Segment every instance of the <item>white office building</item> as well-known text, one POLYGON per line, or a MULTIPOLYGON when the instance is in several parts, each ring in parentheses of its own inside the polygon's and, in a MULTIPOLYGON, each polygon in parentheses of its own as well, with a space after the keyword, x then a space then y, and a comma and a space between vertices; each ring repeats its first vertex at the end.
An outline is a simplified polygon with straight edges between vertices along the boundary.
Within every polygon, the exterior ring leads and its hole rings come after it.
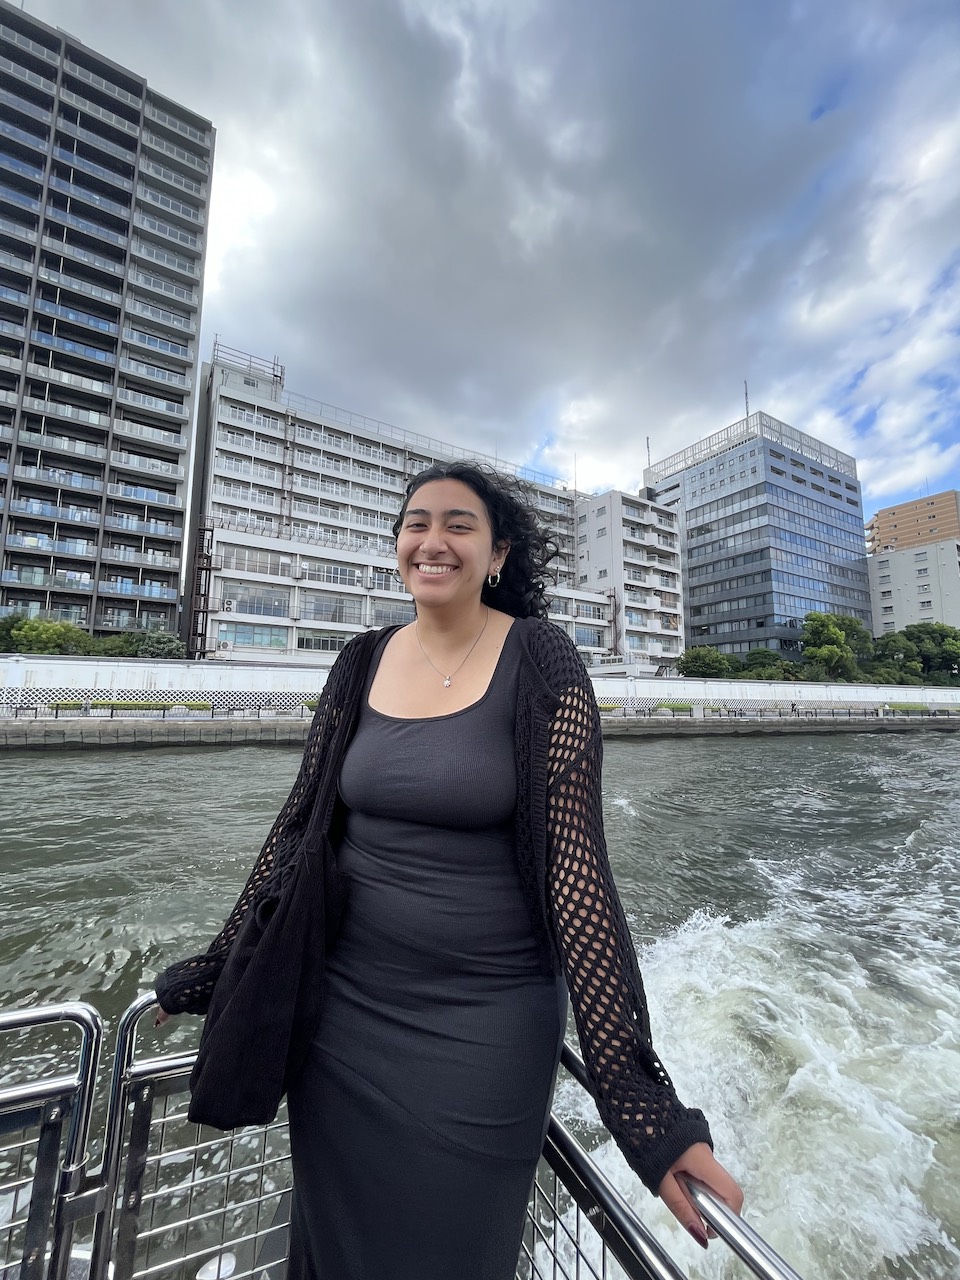
POLYGON ((578 498, 576 512, 578 585, 605 594, 612 633, 610 652, 598 665, 621 668, 636 676, 673 675, 683 636, 679 522, 677 513, 656 502, 650 494, 630 494, 613 490, 598 495, 578 498))
POLYGON ((938 622, 960 628, 960 542, 955 536, 943 540, 897 550, 888 548, 868 557, 867 562, 873 611, 873 635, 878 636, 900 630, 909 625, 926 622, 938 622))
POLYGON ((194 656, 327 666, 353 635, 369 628, 411 621, 414 603, 392 573, 395 562, 392 530, 407 479, 434 462, 471 457, 520 474, 533 485, 542 517, 551 526, 560 548, 551 617, 571 634, 589 663, 613 652, 613 608, 607 591, 578 582, 574 532, 575 496, 562 482, 289 392, 285 387, 283 367, 217 344, 210 365, 204 365, 198 427, 198 469, 192 525, 197 529, 188 592, 191 613, 190 648, 194 656))

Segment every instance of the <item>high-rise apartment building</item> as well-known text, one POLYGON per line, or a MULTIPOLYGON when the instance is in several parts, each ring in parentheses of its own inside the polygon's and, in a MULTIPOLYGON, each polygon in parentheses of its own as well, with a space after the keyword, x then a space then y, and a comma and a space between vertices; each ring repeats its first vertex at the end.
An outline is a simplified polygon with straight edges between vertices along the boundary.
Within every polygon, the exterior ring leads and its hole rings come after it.
POLYGON ((951 539, 960 539, 960 490, 950 490, 880 509, 867 524, 867 549, 872 554, 925 545, 951 539))
POLYGON ((328 665, 353 635, 370 627, 413 620, 413 603, 396 577, 392 529, 408 478, 434 462, 472 457, 520 474, 532 485, 541 517, 552 529, 560 549, 551 617, 568 631, 589 662, 611 652, 613 608, 605 592, 579 589, 574 534, 575 495, 557 481, 286 391, 282 366, 217 345, 210 365, 204 364, 198 422, 198 456, 202 461, 195 492, 198 541, 191 559, 191 651, 195 656, 328 665))
POLYGON ((804 614, 818 611, 856 617, 869 626, 871 619, 860 490, 855 459, 766 414, 755 413, 646 469, 645 480, 661 503, 676 511, 681 521, 684 574, 685 637, 687 646, 711 645, 726 653, 742 653, 756 648, 796 651, 804 614))
POLYGON ((914 542, 901 549, 889 548, 867 557, 873 611, 873 634, 877 636, 900 630, 909 625, 926 622, 939 622, 960 628, 960 534, 936 541, 914 542))
POLYGON ((654 501, 650 493, 630 494, 614 490, 602 494, 577 498, 576 517, 578 585, 607 595, 612 632, 611 651, 603 663, 624 665, 633 675, 671 675, 681 650, 682 631, 681 560, 678 514, 654 501))
POLYGON ((153 91, 141 77, 0 0, 0 612, 72 621, 94 633, 106 634, 132 626, 177 630, 206 223, 214 139, 210 122, 153 91))

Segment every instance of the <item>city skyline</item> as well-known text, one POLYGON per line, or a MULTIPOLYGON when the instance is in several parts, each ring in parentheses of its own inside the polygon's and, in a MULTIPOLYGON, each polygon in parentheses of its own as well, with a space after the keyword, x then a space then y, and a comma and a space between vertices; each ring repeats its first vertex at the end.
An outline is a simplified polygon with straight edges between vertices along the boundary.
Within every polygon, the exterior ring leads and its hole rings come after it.
POLYGON ((611 5, 567 6, 547 24, 542 6, 385 4, 246 7, 158 5, 149 32, 131 6, 82 0, 26 0, 26 13, 61 26, 213 120, 219 131, 201 351, 210 352, 215 332, 229 345, 284 358, 291 383, 314 397, 574 481, 580 489, 636 488, 646 463, 675 451, 743 417, 743 380, 749 381, 751 404, 858 457, 867 517, 878 507, 960 485, 957 366, 960 136, 950 88, 960 26, 950 6, 873 4, 770 14, 742 2, 720 17, 704 5, 691 32, 681 14, 625 15, 611 5))

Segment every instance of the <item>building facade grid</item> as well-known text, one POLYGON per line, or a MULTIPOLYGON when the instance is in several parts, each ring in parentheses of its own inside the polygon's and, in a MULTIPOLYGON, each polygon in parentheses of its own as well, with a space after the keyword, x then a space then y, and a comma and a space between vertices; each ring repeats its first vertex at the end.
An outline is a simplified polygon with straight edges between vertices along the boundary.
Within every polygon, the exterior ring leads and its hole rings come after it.
POLYGON ((207 214, 215 132, 209 122, 156 93, 142 78, 0 0, 0 612, 69 621, 101 636, 131 627, 178 630, 207 214))

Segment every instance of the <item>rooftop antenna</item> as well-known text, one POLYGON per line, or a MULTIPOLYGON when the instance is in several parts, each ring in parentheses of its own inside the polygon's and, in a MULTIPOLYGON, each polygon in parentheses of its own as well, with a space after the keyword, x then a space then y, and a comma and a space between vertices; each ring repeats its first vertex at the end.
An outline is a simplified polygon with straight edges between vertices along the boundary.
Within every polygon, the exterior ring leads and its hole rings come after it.
POLYGON ((577 456, 574 452, 573 459, 573 486, 575 498, 578 496, 577 483, 577 456))
POLYGON ((746 380, 744 380, 744 387, 745 403, 746 417, 748 420, 750 415, 749 404, 748 384, 746 380))
POLYGON ((647 460, 648 469, 652 465, 651 454, 651 443, 649 435, 646 438, 647 460))

